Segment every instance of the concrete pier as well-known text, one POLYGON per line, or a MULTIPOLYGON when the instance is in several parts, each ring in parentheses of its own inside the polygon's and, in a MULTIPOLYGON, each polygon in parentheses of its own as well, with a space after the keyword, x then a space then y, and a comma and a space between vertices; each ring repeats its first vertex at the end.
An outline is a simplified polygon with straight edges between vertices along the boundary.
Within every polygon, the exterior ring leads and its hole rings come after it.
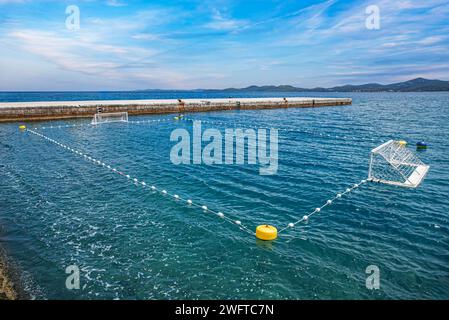
POLYGON ((55 119, 78 118, 92 117, 99 109, 103 112, 126 112, 130 115, 157 114, 173 113, 219 111, 226 110, 239 110, 289 108, 299 108, 348 105, 352 104, 352 99, 346 98, 313 98, 291 97, 289 98, 245 98, 223 99, 187 99, 179 100, 175 99, 165 100, 116 100, 94 101, 74 101, 52 102, 22 102, 0 103, 0 122, 15 121, 50 120, 55 119))

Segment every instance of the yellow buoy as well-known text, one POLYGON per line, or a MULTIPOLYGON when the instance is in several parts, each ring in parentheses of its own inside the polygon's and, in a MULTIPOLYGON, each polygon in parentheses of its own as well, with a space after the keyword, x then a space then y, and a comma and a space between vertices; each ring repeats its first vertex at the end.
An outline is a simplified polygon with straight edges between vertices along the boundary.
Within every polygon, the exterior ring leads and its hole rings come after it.
POLYGON ((19 128, 21 130, 25 130, 26 128, 26 126, 24 125, 20 125, 19 128))
POLYGON ((407 144, 408 143, 404 140, 399 140, 398 142, 400 146, 406 146, 407 144))
POLYGON ((256 236, 258 239, 265 240, 275 240, 277 237, 277 231, 276 227, 268 225, 261 225, 256 228, 256 236))

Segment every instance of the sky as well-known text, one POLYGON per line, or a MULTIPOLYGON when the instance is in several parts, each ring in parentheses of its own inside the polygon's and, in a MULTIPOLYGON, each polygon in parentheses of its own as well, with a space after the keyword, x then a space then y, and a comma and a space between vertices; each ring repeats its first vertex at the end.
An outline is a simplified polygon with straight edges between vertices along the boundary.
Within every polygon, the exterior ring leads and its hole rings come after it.
POLYGON ((392 83, 420 77, 449 80, 449 0, 371 0, 367 1, 335 0, 320 1, 262 0, 215 0, 191 1, 169 0, 136 1, 120 0, 75 0, 67 1, 45 0, 0 0, 0 91, 45 91, 181 89, 243 87, 251 85, 292 85, 305 88, 368 83, 392 83), (73 10, 73 5, 79 10, 79 26, 73 10), (378 10, 378 17, 372 9, 374 5, 378 10))

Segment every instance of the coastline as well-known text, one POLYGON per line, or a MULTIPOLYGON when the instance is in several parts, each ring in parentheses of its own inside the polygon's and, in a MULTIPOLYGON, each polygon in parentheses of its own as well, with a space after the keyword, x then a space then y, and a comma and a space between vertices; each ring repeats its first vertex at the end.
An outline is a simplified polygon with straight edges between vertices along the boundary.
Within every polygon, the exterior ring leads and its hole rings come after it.
POLYGON ((0 300, 16 300, 20 299, 19 291, 17 288, 17 284, 12 279, 12 274, 10 266, 5 250, 0 246, 0 300))

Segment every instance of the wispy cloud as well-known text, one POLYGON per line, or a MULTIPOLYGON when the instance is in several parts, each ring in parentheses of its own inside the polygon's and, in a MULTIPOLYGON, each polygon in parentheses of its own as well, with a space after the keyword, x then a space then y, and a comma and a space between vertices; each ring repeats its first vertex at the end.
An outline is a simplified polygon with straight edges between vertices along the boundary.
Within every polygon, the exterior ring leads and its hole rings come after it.
POLYGON ((118 0, 107 0, 106 3, 108 6, 119 7, 126 6, 126 4, 125 3, 118 0))
POLYGON ((245 27, 248 23, 248 22, 244 20, 234 19, 227 17, 224 16, 218 9, 214 9, 214 13, 210 22, 206 23, 204 27, 216 30, 233 31, 245 27))
POLYGON ((137 86, 141 81, 153 85, 165 85, 180 86, 185 78, 183 74, 162 66, 151 58, 157 51, 145 48, 109 44, 98 41, 100 36, 79 34, 74 37, 61 36, 54 32, 26 30, 15 30, 8 34, 8 42, 13 43, 20 49, 24 50, 33 55, 55 65, 62 70, 71 72, 75 74, 83 74, 99 78, 113 79, 119 81, 133 82, 137 86), (137 68, 132 67, 134 62, 141 61, 144 56, 147 63, 137 68), (123 68, 123 64, 129 64, 128 68, 123 68))
POLYGON ((160 35, 153 34, 149 33, 140 33, 138 34, 132 35, 132 38, 138 40, 147 40, 152 41, 159 40, 161 39, 160 35))
MULTIPOLYGON (((84 81, 114 88, 186 88, 243 86, 253 84, 291 84, 303 87, 336 85, 348 82, 385 82, 424 74, 449 78, 449 69, 445 64, 449 50, 449 4, 444 0, 375 0, 347 1, 335 0, 304 2, 267 0, 262 7, 259 2, 228 0, 197 2, 167 2, 160 0, 149 2, 118 0, 86 0, 78 2, 81 12, 81 29, 77 32, 65 31, 65 4, 55 0, 50 7, 47 2, 33 2, 32 6, 26 5, 28 1, 0 0, 0 42, 4 49, 0 61, 3 73, 15 78, 15 83, 25 82, 31 76, 44 79, 50 90, 52 83, 77 86, 84 81), (381 30, 368 30, 365 26, 365 8, 373 4, 380 6, 381 30), (26 68, 16 61, 20 58, 27 59, 26 68), (44 64, 47 71, 41 72, 44 64)), ((0 79, 0 89, 11 85, 6 77, 0 79)))

